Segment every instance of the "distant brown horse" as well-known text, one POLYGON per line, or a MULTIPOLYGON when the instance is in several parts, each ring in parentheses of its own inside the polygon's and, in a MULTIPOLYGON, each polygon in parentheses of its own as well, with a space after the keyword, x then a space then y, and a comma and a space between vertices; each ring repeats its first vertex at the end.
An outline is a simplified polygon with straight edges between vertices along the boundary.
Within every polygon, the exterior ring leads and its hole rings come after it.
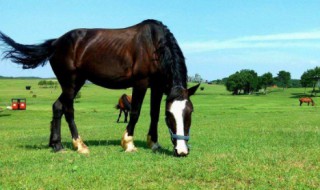
POLYGON ((115 108, 120 110, 119 115, 117 121, 118 124, 122 113, 123 111, 125 115, 125 119, 124 122, 127 123, 128 112, 129 113, 131 109, 131 101, 132 97, 125 94, 124 94, 119 98, 118 103, 115 107, 115 108))
POLYGON ((315 104, 313 100, 311 99, 313 98, 307 97, 303 97, 299 99, 300 103, 300 107, 302 104, 303 103, 307 103, 309 107, 310 102, 311 103, 313 107, 315 104))
POLYGON ((160 107, 163 94, 167 95, 165 107, 166 121, 174 148, 174 154, 178 156, 185 156, 189 154, 188 142, 190 138, 189 134, 193 109, 193 105, 190 98, 196 91, 200 84, 187 89, 187 69, 184 56, 175 38, 166 25, 159 21, 153 20, 146 20, 138 24, 129 27, 118 29, 76 29, 68 32, 57 38, 48 40, 43 43, 34 45, 24 45, 16 42, 6 35, 0 32, 0 44, 5 48, 3 52, 4 58, 11 59, 13 63, 21 64, 23 69, 31 69, 45 65, 48 60, 62 89, 62 93, 52 106, 53 115, 51 123, 51 131, 49 145, 55 152, 64 149, 61 140, 61 119, 64 114, 69 127, 74 147, 79 153, 89 153, 89 150, 80 137, 74 118, 74 99, 87 80, 102 87, 113 89, 123 89, 132 87, 132 101, 129 122, 121 140, 121 145, 126 152, 133 152, 137 150, 133 139, 135 127, 139 117, 143 101, 148 88, 151 88, 150 107, 150 114, 151 120, 147 137, 147 145, 155 151, 161 147, 158 142, 158 124, 160 107))

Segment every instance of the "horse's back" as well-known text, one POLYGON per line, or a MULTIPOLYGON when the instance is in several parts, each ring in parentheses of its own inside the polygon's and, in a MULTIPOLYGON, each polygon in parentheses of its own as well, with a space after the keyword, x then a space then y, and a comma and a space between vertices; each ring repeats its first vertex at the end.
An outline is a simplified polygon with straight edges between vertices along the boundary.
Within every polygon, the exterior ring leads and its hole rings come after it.
POLYGON ((303 97, 299 99, 300 102, 304 102, 308 103, 309 102, 313 102, 312 98, 307 97, 303 97))
POLYGON ((131 108, 131 101, 132 97, 125 94, 124 94, 119 98, 118 103, 119 104, 115 107, 118 109, 126 110, 130 110, 131 108))
POLYGON ((148 30, 148 26, 153 22, 150 23, 140 24, 121 29, 77 29, 69 31, 54 42, 55 52, 50 59, 50 63, 58 79, 64 78, 66 74, 85 73, 88 80, 100 86, 114 89, 127 88, 135 85, 133 78, 144 79, 159 72, 161 69, 157 56, 155 55, 156 49, 152 40, 151 30, 148 30))

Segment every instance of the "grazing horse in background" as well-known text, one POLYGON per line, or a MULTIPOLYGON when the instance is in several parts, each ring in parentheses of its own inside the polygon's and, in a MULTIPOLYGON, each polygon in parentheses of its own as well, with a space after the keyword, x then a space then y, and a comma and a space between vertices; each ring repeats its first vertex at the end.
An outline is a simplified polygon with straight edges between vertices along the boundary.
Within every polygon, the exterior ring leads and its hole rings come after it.
POLYGON ((61 119, 64 114, 71 132, 74 148, 80 153, 89 153, 89 149, 80 138, 74 118, 74 98, 84 84, 86 80, 103 87, 113 89, 122 89, 133 87, 132 102, 129 122, 122 137, 121 145, 126 152, 136 151, 133 138, 135 126, 138 120, 142 104, 147 88, 151 88, 151 106, 150 111, 151 121, 147 139, 148 146, 154 150, 160 148, 158 141, 158 125, 160 105, 163 94, 167 94, 166 103, 166 121, 174 148, 174 155, 179 156, 185 156, 189 154, 188 142, 191 123, 191 117, 193 110, 193 105, 189 97, 196 92, 199 85, 187 89, 187 69, 184 56, 174 36, 162 22, 154 20, 147 20, 130 27, 118 29, 76 29, 68 32, 58 38, 48 40, 43 43, 35 45, 25 45, 17 43, 6 35, 0 32, 0 39, 7 48, 4 52, 4 58, 10 59, 17 64, 21 64, 23 69, 35 68, 49 61, 53 71, 62 88, 62 93, 52 106, 53 112, 49 145, 55 152, 63 149, 61 141, 61 119))
POLYGON ((311 103, 313 107, 315 104, 313 100, 311 99, 313 98, 307 97, 303 97, 299 99, 300 105, 301 107, 302 103, 307 103, 309 107, 310 102, 311 103))
POLYGON ((120 110, 119 113, 118 120, 117 118, 117 122, 118 124, 122 113, 123 111, 125 115, 125 117, 124 122, 127 123, 128 112, 129 113, 131 109, 131 101, 132 97, 125 94, 124 94, 119 98, 118 103, 115 107, 115 108, 120 110))

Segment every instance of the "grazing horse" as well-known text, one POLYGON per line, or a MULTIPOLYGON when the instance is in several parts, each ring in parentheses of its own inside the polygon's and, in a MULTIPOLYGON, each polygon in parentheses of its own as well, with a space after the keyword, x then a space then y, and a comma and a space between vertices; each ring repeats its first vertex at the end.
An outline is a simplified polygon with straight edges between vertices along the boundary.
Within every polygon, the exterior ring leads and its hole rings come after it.
POLYGON ((299 99, 300 105, 301 107, 302 103, 307 103, 309 107, 310 102, 311 103, 313 107, 315 104, 313 100, 311 99, 313 98, 307 97, 303 97, 299 99))
POLYGON ((151 106, 150 111, 151 121, 146 144, 153 150, 160 148, 158 141, 158 125, 160 105, 163 94, 167 94, 166 103, 166 121, 174 148, 174 156, 185 156, 189 154, 188 142, 191 123, 191 117, 193 110, 193 105, 189 97, 196 92, 199 85, 187 89, 187 69, 184 56, 174 36, 162 22, 154 20, 146 20, 138 24, 126 28, 116 29, 76 29, 68 32, 58 38, 48 40, 40 44, 32 45, 19 44, 5 34, 0 33, 0 40, 5 46, 4 57, 16 63, 21 64, 23 69, 35 68, 49 61, 53 71, 62 88, 62 93, 52 106, 53 112, 49 145, 55 152, 63 149, 61 141, 61 119, 64 114, 71 132, 74 148, 80 153, 89 153, 89 149, 80 138, 74 118, 74 98, 84 84, 87 79, 95 84, 106 88, 117 89, 133 88, 132 102, 129 122, 121 140, 121 145, 126 152, 136 151, 133 138, 134 134, 134 129, 139 117, 142 103, 148 87, 151 89, 151 106))
POLYGON ((118 124, 119 122, 119 120, 121 116, 121 115, 123 111, 125 115, 125 119, 124 122, 127 123, 128 112, 129 113, 131 109, 131 101, 132 97, 125 94, 124 94, 119 98, 118 103, 115 107, 115 108, 120 110, 119 115, 117 121, 118 124))

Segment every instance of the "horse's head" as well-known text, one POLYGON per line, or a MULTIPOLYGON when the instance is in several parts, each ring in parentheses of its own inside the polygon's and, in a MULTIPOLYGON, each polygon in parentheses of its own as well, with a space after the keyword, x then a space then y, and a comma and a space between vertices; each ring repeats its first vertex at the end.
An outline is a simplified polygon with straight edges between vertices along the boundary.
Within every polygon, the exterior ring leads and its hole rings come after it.
POLYGON ((187 144, 189 139, 189 133, 191 125, 191 115, 193 111, 193 105, 189 97, 195 93, 200 84, 190 88, 191 89, 186 89, 181 86, 174 86, 171 91, 167 98, 166 105, 166 122, 168 126, 171 137, 172 142, 174 146, 174 154, 177 156, 185 156, 189 154, 189 149, 187 144))

